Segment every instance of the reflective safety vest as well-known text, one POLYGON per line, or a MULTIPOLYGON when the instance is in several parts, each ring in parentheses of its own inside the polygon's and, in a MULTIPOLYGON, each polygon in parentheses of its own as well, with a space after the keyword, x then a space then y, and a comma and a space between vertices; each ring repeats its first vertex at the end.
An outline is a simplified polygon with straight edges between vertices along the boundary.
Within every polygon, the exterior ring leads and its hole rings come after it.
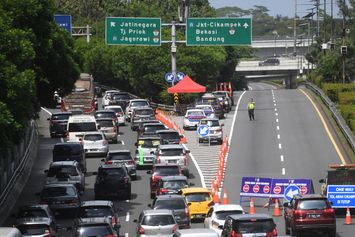
POLYGON ((255 105, 254 106, 254 102, 250 102, 248 106, 249 111, 250 110, 254 109, 255 105))

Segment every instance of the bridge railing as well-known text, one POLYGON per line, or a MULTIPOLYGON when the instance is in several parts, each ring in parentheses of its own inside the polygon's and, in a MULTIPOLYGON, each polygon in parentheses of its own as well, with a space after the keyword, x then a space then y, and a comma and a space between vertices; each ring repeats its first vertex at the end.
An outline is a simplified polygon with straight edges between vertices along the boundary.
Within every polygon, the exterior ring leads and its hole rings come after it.
POLYGON ((353 152, 355 152, 355 140, 354 135, 349 127, 346 123, 344 119, 338 111, 335 105, 323 91, 318 87, 312 83, 308 82, 305 83, 305 84, 307 88, 311 90, 321 98, 323 102, 324 102, 331 112, 332 116, 340 128, 345 137, 353 152))

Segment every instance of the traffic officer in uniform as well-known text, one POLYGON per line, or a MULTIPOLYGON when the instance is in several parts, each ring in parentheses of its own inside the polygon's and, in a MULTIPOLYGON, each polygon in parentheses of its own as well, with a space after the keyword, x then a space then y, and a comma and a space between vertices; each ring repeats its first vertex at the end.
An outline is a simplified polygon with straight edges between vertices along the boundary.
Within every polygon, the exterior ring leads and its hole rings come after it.
POLYGON ((254 103, 253 98, 251 98, 250 102, 248 104, 248 112, 250 121, 253 120, 255 120, 254 115, 255 101, 254 103))

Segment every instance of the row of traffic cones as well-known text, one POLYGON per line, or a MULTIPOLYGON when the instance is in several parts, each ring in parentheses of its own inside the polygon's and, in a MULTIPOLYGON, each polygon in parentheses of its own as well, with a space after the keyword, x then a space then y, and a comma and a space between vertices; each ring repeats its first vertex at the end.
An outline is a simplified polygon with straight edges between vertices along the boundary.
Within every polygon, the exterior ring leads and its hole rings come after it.
MULTIPOLYGON (((281 215, 281 213, 278 199, 275 199, 275 205, 273 215, 275 217, 280 217, 281 215)), ((250 198, 249 210, 249 214, 254 214, 256 213, 255 208, 254 202, 254 198, 250 198)))

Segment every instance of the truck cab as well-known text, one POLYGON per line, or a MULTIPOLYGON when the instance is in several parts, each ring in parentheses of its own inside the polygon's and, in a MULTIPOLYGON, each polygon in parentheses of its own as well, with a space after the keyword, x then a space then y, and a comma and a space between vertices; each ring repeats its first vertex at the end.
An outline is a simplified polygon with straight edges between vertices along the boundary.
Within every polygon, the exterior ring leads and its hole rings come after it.
POLYGON ((319 182, 321 185, 321 194, 327 195, 327 186, 330 185, 355 185, 355 164, 330 164, 329 166, 329 170, 327 171, 327 175, 324 179, 320 179, 319 182))

